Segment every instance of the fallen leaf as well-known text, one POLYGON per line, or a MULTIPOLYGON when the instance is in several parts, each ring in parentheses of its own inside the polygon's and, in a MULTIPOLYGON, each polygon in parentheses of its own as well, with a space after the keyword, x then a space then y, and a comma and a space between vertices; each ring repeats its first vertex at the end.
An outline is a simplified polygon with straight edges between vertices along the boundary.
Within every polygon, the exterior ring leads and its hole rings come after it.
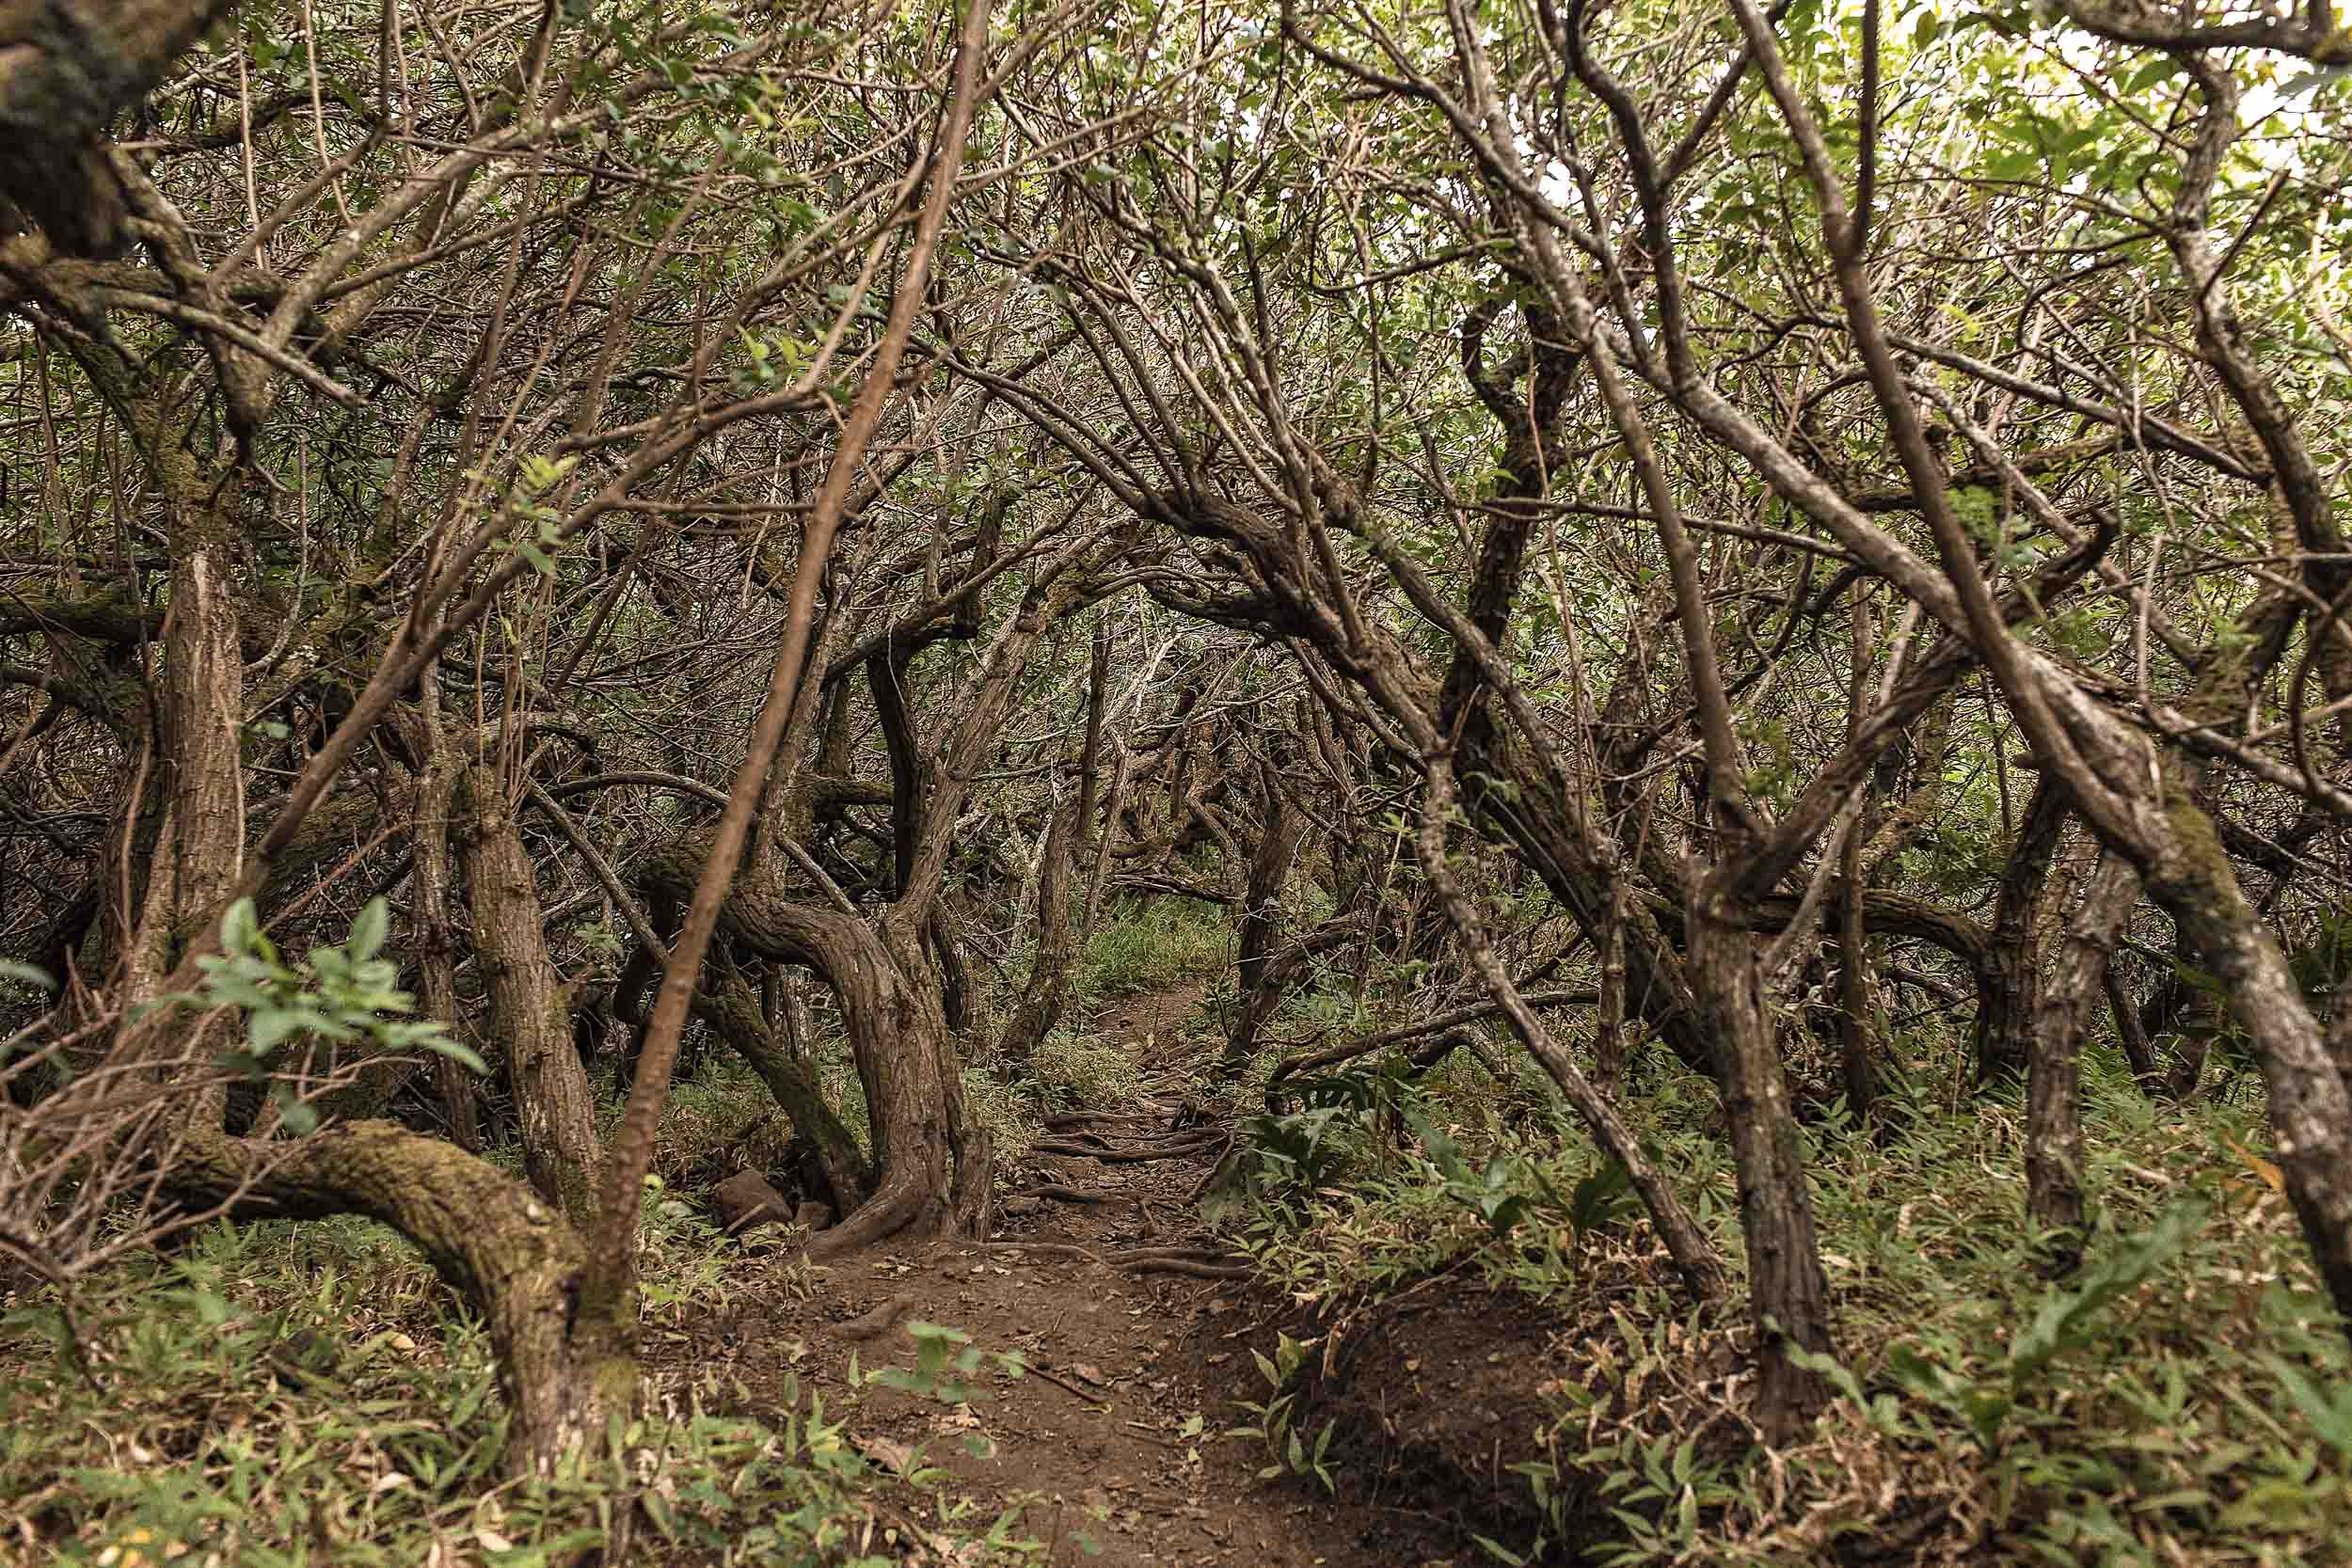
POLYGON ((2222 1140, 2240 1159, 2251 1174, 2276 1194, 2284 1194, 2283 1173, 2277 1164, 2253 1153, 2225 1133, 2222 1140))
POLYGON ((914 1451, 912 1446, 879 1437, 856 1439, 855 1445, 866 1457, 897 1475, 903 1475, 911 1465, 914 1451))

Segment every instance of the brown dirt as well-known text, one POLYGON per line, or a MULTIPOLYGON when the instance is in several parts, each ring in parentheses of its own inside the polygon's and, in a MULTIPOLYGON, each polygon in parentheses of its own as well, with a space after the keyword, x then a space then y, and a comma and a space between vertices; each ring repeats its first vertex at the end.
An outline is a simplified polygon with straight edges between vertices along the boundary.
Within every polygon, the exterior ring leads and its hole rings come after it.
MULTIPOLYGON (((1523 1453, 1534 1383, 1522 1354, 1548 1338, 1528 1311, 1432 1294, 1389 1315, 1357 1360, 1352 1391, 1336 1374, 1310 1392, 1342 1421, 1330 1449, 1339 1497, 1309 1480, 1258 1481, 1263 1449, 1218 1434, 1247 1419, 1233 1401, 1266 1397, 1248 1350, 1271 1348, 1279 1324, 1300 1328, 1296 1307, 1262 1297, 1247 1280, 1141 1275, 1043 1247, 1116 1250, 1200 1245, 1192 1194, 1218 1149, 1215 1143, 1177 1159, 1116 1163, 1073 1156, 1041 1156, 1010 1174, 994 1242, 889 1249, 839 1261, 818 1273, 813 1292, 746 1288, 739 1307, 673 1347, 680 1364, 740 1390, 735 1408, 772 1414, 788 1377, 839 1409, 851 1368, 914 1365, 907 1321, 959 1328, 983 1353, 1017 1353, 1031 1372, 1014 1378, 988 1360, 972 1381, 986 1396, 962 1406, 881 1386, 862 1390, 849 1433, 869 1458, 895 1467, 911 1445, 951 1478, 933 1505, 908 1497, 914 1524, 969 1533, 1015 1510, 1014 1536, 1044 1544, 1038 1560, 1057 1565, 1161 1564, 1460 1568, 1489 1560, 1454 1527, 1476 1517, 1483 1531, 1528 1539, 1512 1512, 1478 1507, 1484 1496, 1526 1497, 1526 1481, 1498 1467, 1523 1453), (1022 1196, 1048 1185, 1106 1195, 1091 1204, 1022 1196)), ((1166 1060, 1200 992, 1194 988, 1138 999, 1114 1009, 1102 1030, 1152 1067, 1166 1060)), ((1165 1133, 1183 1102, 1170 1083, 1122 1114, 1055 1134, 1133 1148, 1165 1133)))
MULTIPOLYGON (((1554 1413, 1549 1386, 1571 1375, 1564 1328, 1557 1312, 1519 1293, 1490 1291, 1474 1279, 1438 1277, 1378 1302, 1289 1308, 1271 1303, 1245 1343, 1271 1358, 1279 1334, 1314 1343, 1296 1383, 1310 1433, 1334 1423, 1327 1460, 1351 1497, 1416 1519, 1430 1542, 1453 1544, 1463 1561, 1491 1561, 1471 1538, 1486 1535, 1524 1556, 1546 1528, 1528 1478, 1510 1466, 1541 1455, 1554 1413)), ((1228 1355, 1233 1345, 1196 1334, 1192 1348, 1208 1399, 1263 1398, 1263 1377, 1249 1354, 1228 1355)), ((1573 1561, 1554 1544, 1541 1561, 1573 1561)))

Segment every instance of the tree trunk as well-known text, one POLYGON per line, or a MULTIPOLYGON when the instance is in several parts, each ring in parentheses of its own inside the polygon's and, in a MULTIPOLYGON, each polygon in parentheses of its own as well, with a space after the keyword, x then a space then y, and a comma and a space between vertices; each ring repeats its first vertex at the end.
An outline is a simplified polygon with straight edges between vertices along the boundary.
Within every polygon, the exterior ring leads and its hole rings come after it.
POLYGON ((1417 836, 1424 871, 1475 972, 1522 1043, 1551 1077, 1603 1153, 1624 1167, 1694 1301, 1718 1300, 1726 1291, 1721 1261, 1662 1174, 1659 1172, 1609 1100, 1597 1090, 1543 1026, 1505 972, 1447 858, 1445 822, 1457 807, 1450 760, 1438 754, 1429 760, 1427 791, 1417 836))
MULTIPOLYGON (((967 1156, 961 1068, 942 1004, 939 981, 928 963, 921 913, 893 909, 874 924, 850 911, 802 903, 786 892, 777 866, 764 853, 740 872, 720 915, 719 938, 768 959, 808 965, 834 990, 865 1093, 873 1151, 873 1188, 867 1201, 816 1244, 825 1253, 845 1252, 898 1234, 929 1235, 953 1229, 960 1161, 967 1156)), ((648 857, 642 873, 657 895, 675 900, 698 876, 707 845, 696 835, 677 841, 648 857)))
POLYGON ((1238 929, 1238 992, 1235 1014, 1216 1072, 1217 1081, 1229 1084, 1245 1070, 1255 1053, 1257 1034, 1280 1002, 1284 989, 1271 983, 1269 959, 1281 931, 1281 895, 1294 859, 1310 824, 1308 816, 1290 803, 1275 762, 1260 761, 1263 820, 1259 840, 1251 858, 1238 929))
POLYGON ((777 1045, 757 1001, 740 976, 706 981, 694 999, 695 1014, 753 1068, 801 1136, 807 1139, 829 1190, 827 1196, 836 1215, 848 1215, 871 1196, 872 1176, 851 1132, 832 1109, 807 1062, 777 1045))
POLYGON ((2322 1278, 2352 1333, 2352 1097, 2297 982, 2271 934, 2246 898, 2216 830, 2177 771, 2167 770, 2163 803, 2163 836, 2144 871, 2149 893, 2176 921, 2205 972, 2213 975, 2252 1044, 2268 1094, 2268 1115, 2278 1164, 2322 1278))
POLYGON ((109 255, 121 244, 122 192, 99 141, 109 120, 163 79, 175 60, 229 8, 227 0, 54 0, 0 7, 0 194, 41 225, 56 250, 68 255, 109 255))
MULTIPOLYGON (((449 904, 453 872, 450 840, 459 768, 451 751, 439 710, 437 662, 428 665, 421 682, 427 755, 420 780, 412 834, 414 848, 415 917, 422 1016, 457 1030, 459 1018, 454 981, 454 942, 449 904)), ((434 1055, 432 1071, 454 1143, 468 1153, 480 1153, 483 1146, 474 1083, 468 1068, 446 1055, 434 1055)))
MULTIPOLYGON (((1028 977, 993 1053, 1000 1071, 1011 1075, 1025 1069, 1037 1048, 1055 1027, 1068 1000, 1081 930, 1073 927, 1071 911, 1077 846, 1093 829, 1100 787, 1104 713, 1108 675, 1109 628, 1107 617, 1097 613, 1091 655, 1086 722, 1079 761, 1079 784, 1073 800, 1052 814, 1041 849, 1036 903, 1038 936, 1028 977)), ((1094 863, 1099 874, 1106 833, 1098 845, 1094 863)))
POLYGON ((2101 857, 2040 986, 2030 1040, 2025 1164, 2028 1188, 2028 1211, 2046 1234, 2054 1272, 2069 1272, 2078 1262, 2087 1228, 2082 1176, 2079 1059, 2094 1000, 2100 997, 2114 942, 2129 914, 2138 889, 2138 877, 2128 862, 2111 852, 2101 857))
POLYGON ((470 890, 474 943, 487 977, 521 1129, 526 1166, 532 1186, 584 1232, 594 1225, 601 1192, 603 1160, 595 1127, 592 1091, 573 1040, 567 990, 548 956, 532 869, 496 770, 477 764, 467 770, 461 788, 467 818, 462 846, 470 890))
POLYGON ((2037 917, 2071 807, 2067 792, 2057 780, 2046 775, 2039 782, 2013 842, 2000 884, 1994 926, 1977 975, 1979 997, 1977 1028, 1977 1081, 1979 1086, 2017 1078, 2027 1070, 2035 1012, 2033 993, 2041 979, 2041 923, 2037 917))
POLYGON ((1772 1441, 1796 1435, 1827 1401, 1830 1389, 1820 1374, 1800 1367, 1788 1354, 1792 1346, 1825 1355, 1833 1351, 1827 1285, 1821 1265, 1798 1128, 1790 1106, 1772 1016, 1766 1006, 1759 943, 1742 921, 1724 919, 1708 902, 1708 882, 1700 882, 1687 910, 1688 975, 1704 1037, 1710 1042, 1737 1169, 1742 1227, 1748 1252, 1750 1306, 1756 1335, 1760 1367, 1759 1420, 1772 1441))
POLYGON ((1025 1071, 1037 1048, 1055 1026, 1067 1001, 1075 945, 1071 916, 1071 888, 1073 867, 1073 845, 1081 816, 1075 800, 1053 811, 1041 852, 1036 902, 1038 936, 1029 972, 993 1053, 997 1070, 1010 1078, 1025 1071))
MULTIPOLYGON (((1872 829, 1877 769, 1861 784, 1862 801, 1838 840, 1841 877, 1848 894, 1840 904, 1837 935, 1839 964, 1838 1050, 1847 1113, 1857 1126, 1869 1123, 1878 1089, 1869 1053, 1868 1020, 1872 991, 1867 928, 1863 847, 1872 829)), ((1867 596, 1857 589, 1850 597, 1851 667, 1847 739, 1850 747, 1859 739, 1870 691, 1871 617, 1867 596)))
POLYGON ((2110 961, 2102 979, 2120 1046, 2142 1092, 2153 1096, 2162 1085, 2162 1075, 2157 1067, 2142 1020, 2138 1003, 2129 993, 2114 964, 2110 961))
POLYGON ((638 1394, 638 1371, 628 1338, 574 1316, 586 1262, 581 1235, 513 1179, 449 1144, 383 1121, 336 1125, 298 1141, 261 1143, 212 1135, 193 1140, 172 1179, 175 1193, 199 1202, 235 1197, 235 1217, 315 1218, 352 1212, 376 1219, 409 1238, 484 1321, 512 1418, 505 1462, 515 1473, 548 1473, 561 1460, 595 1450, 603 1442, 608 1417, 631 1415, 638 1394))

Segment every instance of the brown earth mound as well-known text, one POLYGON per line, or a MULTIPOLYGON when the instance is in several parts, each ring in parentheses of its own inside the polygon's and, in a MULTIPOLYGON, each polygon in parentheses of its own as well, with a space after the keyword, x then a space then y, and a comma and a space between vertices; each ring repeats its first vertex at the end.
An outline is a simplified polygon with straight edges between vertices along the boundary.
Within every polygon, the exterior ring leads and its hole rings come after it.
MULTIPOLYGON (((1235 1332, 1206 1319, 1188 1343, 1207 1400, 1267 1402, 1268 1383, 1249 1350, 1274 1360, 1280 1334, 1315 1342, 1291 1382, 1308 1445, 1331 1424, 1326 1461, 1343 1497, 1375 1507, 1461 1562, 1496 1560, 1477 1542, 1483 1536, 1523 1557, 1545 1536, 1536 1562, 1577 1561, 1573 1548, 1552 1541, 1530 1478, 1513 1466, 1542 1460, 1556 1409, 1545 1387, 1567 1377, 1565 1326, 1555 1312, 1524 1295, 1450 1278, 1375 1303, 1264 1310, 1249 1328, 1235 1332)), ((1578 1506, 1597 1507, 1597 1497, 1570 1497, 1578 1506)))

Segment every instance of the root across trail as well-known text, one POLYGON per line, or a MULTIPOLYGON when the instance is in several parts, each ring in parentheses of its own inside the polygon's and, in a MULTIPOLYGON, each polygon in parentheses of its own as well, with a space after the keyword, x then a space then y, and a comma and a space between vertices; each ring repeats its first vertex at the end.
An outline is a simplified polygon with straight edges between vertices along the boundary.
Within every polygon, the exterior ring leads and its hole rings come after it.
MULTIPOLYGON (((1012 1185, 998 1233, 988 1244, 949 1242, 841 1258, 814 1272, 814 1291, 756 1287, 678 1347, 681 1370, 712 1375, 747 1414, 774 1415, 790 1376, 803 1395, 824 1394, 830 1417, 851 1371, 916 1364, 910 1322, 954 1327, 990 1358, 969 1381, 982 1396, 963 1404, 871 1384, 861 1390, 849 1435, 874 1463, 897 1471, 920 1459, 951 1477, 933 1503, 908 1496, 906 1526, 947 1539, 975 1535, 1009 1509, 1020 1511, 1011 1535, 1043 1544, 1040 1560, 1057 1565, 1243 1564, 1302 1568, 1324 1562, 1395 1568, 1465 1560, 1456 1542, 1429 1537, 1412 1515, 1295 1481, 1260 1481, 1263 1448, 1222 1433, 1248 1418, 1235 1404, 1232 1374, 1282 1307, 1247 1290, 1247 1271, 1192 1232, 1187 1196, 1223 1143, 1185 1130, 1168 1158, 1123 1161, 1049 1151, 1031 1160, 1032 1179, 1012 1185), (1015 1353, 1027 1370, 1011 1376, 992 1357, 1015 1353)), ((1176 1026, 1199 997, 1194 990, 1137 1000, 1117 1014, 1109 1037, 1134 1049, 1176 1026)), ((1139 1148, 1181 1108, 1176 1099, 1123 1112, 1120 1145, 1139 1148)))

